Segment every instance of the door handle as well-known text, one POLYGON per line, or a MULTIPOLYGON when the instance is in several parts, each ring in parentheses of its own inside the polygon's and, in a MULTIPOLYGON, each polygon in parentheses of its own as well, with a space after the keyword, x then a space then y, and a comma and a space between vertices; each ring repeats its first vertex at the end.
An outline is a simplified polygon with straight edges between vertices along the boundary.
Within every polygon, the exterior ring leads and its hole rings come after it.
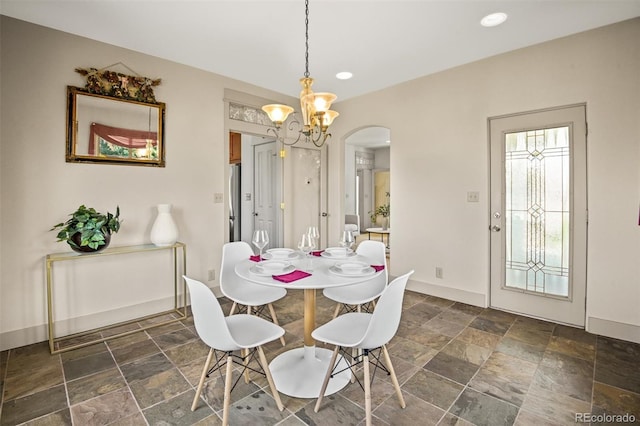
POLYGON ((495 226, 490 226, 489 229, 493 232, 500 232, 501 228, 499 226, 493 225, 495 226))
POLYGON ((328 213, 324 212, 322 212, 321 215, 323 217, 327 217, 328 215, 328 213))
POLYGON ((257 214, 259 213, 255 212, 252 214, 256 217, 259 215, 257 214))

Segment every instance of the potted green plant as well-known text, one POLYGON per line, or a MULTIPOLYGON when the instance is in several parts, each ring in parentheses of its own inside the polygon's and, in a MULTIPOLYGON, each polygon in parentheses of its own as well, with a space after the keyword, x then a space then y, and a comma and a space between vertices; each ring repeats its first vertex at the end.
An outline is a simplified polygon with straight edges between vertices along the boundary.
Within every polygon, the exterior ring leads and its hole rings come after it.
MULTIPOLYGON (((383 224, 383 228, 385 231, 388 227, 388 218, 390 214, 390 205, 389 201, 386 202, 388 203, 380 205, 374 210, 369 212, 372 224, 377 222, 377 217, 381 215, 384 219, 383 224)), ((388 201, 389 200, 390 194, 388 191, 386 195, 388 201)))
POLYGON ((81 205, 76 211, 69 215, 72 217, 68 221, 57 224, 50 230, 55 230, 59 229, 57 236, 57 241, 65 241, 70 245, 73 250, 80 252, 92 252, 99 251, 105 248, 109 245, 110 239, 112 233, 117 233, 120 227, 120 221, 119 217, 120 213, 118 205, 115 216, 107 211, 106 215, 98 212, 94 209, 81 205))

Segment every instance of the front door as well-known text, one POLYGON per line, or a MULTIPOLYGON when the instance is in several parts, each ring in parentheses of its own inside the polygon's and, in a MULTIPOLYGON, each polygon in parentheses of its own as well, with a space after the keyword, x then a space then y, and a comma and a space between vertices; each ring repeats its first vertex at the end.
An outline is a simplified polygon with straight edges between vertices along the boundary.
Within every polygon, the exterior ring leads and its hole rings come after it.
POLYGON ((492 307, 552 321, 585 327, 587 194, 586 189, 586 105, 566 107, 489 119, 490 135, 491 181, 490 223, 491 239, 491 276, 490 303, 492 307))

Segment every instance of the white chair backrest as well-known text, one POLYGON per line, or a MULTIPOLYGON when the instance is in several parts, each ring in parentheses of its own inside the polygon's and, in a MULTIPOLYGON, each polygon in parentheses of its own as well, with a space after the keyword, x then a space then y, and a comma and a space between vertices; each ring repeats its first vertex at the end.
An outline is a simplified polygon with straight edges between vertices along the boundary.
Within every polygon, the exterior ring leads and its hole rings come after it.
POLYGON ((191 305, 196 331, 203 342, 209 346, 220 351, 228 351, 237 350, 239 346, 232 337, 227 326, 223 311, 218 301, 212 291, 202 282, 183 276, 188 286, 190 295, 191 305))
POLYGON ((237 263, 248 259, 254 254, 249 244, 243 241, 224 243, 222 254, 222 262, 220 274, 220 287, 223 294, 228 297, 228 289, 235 285, 240 285, 245 282, 235 273, 235 267, 237 263))
POLYGON ((371 258, 374 265, 384 265, 384 273, 372 279, 367 281, 367 285, 371 285, 372 282, 379 283, 385 282, 375 287, 380 287, 380 290, 386 286, 388 282, 388 274, 386 258, 386 247, 383 242, 370 240, 365 240, 360 242, 356 250, 357 254, 371 258))
POLYGON ((367 330, 361 343, 357 346, 364 349, 373 349, 384 345, 390 341, 396 333, 400 323, 404 293, 409 277, 414 273, 413 269, 411 271, 393 280, 384 290, 377 303, 367 330))

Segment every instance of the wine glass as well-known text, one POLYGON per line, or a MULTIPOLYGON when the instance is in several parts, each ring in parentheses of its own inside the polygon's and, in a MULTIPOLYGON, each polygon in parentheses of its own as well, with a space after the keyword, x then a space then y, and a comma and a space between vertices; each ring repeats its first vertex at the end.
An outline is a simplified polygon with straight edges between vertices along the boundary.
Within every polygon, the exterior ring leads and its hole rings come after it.
POLYGON ((315 248, 319 248, 319 238, 320 236, 319 231, 317 226, 310 226, 307 231, 307 232, 312 239, 314 243, 315 248))
POLYGON ((311 260, 309 254, 315 246, 314 240, 308 232, 307 233, 303 233, 298 244, 298 247, 301 252, 303 252, 308 262, 308 269, 312 269, 311 260))
POLYGON ((352 231, 344 231, 341 236, 340 240, 339 241, 339 245, 347 249, 350 249, 354 242, 354 237, 352 231))
POLYGON ((264 248, 268 245, 269 239, 268 232, 265 230, 259 229, 261 230, 255 230, 253 236, 252 242, 259 250, 259 259, 262 260, 262 252, 264 248))

